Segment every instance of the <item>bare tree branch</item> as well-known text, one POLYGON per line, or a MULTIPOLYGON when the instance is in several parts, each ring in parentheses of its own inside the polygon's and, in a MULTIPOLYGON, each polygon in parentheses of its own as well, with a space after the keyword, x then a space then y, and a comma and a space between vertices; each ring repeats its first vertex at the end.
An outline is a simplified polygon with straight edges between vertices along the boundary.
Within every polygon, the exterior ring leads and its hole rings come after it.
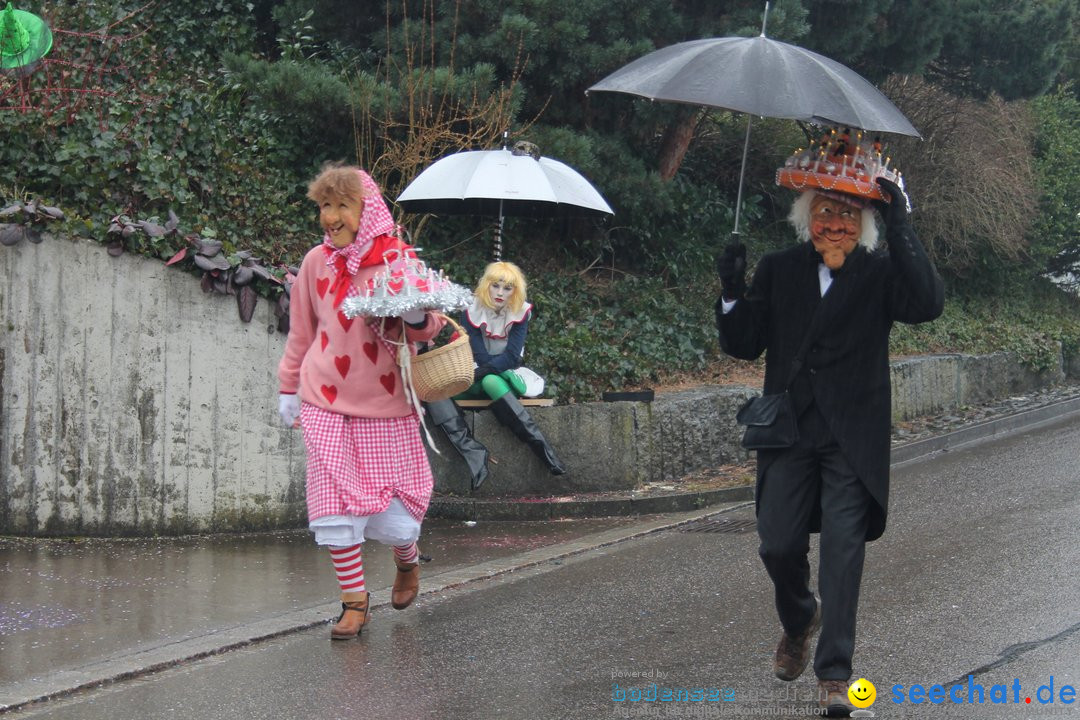
POLYGON ((996 96, 982 101, 957 97, 922 79, 896 76, 886 83, 885 91, 926 138, 922 141, 912 138, 891 139, 889 145, 904 174, 914 208, 914 220, 920 236, 939 266, 962 276, 971 271, 980 255, 987 252, 1005 259, 1020 259, 1027 251, 1025 236, 1036 215, 1038 192, 1029 150, 1033 141, 1033 125, 1025 102, 1006 103, 996 96))

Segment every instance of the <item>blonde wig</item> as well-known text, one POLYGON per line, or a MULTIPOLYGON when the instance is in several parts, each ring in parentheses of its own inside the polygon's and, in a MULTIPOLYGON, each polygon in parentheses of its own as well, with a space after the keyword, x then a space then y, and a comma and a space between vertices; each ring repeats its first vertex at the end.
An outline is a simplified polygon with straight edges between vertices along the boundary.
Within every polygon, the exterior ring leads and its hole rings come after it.
POLYGON ((321 205, 324 200, 344 198, 363 200, 366 196, 360 168, 353 166, 347 166, 337 163, 327 163, 322 168, 320 172, 308 185, 307 197, 316 203, 321 205))
POLYGON ((511 285, 513 290, 507 303, 509 310, 516 313, 521 309, 526 300, 527 284, 524 274, 518 266, 509 262, 499 261, 488 264, 483 275, 474 291, 475 298, 488 309, 496 310, 490 299, 490 288, 493 283, 498 282, 511 285))
MULTIPOLYGON (((805 242, 810 242, 810 224, 811 206, 813 199, 818 193, 813 190, 808 190, 801 193, 794 203, 787 219, 793 226, 800 241, 805 242)), ((870 207, 863 207, 861 211, 861 231, 859 244, 869 251, 873 251, 877 248, 879 237, 875 219, 875 213, 870 207)))

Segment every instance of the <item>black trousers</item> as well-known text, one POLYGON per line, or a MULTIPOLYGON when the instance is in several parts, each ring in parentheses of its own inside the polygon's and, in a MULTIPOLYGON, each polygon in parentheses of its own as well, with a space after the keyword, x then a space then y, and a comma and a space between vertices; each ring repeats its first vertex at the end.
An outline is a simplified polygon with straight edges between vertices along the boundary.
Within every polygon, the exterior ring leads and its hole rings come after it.
POLYGON ((819 508, 821 521, 818 585, 822 608, 822 625, 814 661, 815 674, 821 680, 847 680, 851 678, 858 602, 865 552, 865 538, 872 498, 842 454, 816 404, 812 404, 799 416, 800 441, 793 447, 776 453, 766 468, 760 487, 758 513, 759 553, 775 588, 775 600, 780 622, 788 635, 797 635, 809 625, 814 611, 814 595, 810 588, 809 540, 812 517, 819 508))

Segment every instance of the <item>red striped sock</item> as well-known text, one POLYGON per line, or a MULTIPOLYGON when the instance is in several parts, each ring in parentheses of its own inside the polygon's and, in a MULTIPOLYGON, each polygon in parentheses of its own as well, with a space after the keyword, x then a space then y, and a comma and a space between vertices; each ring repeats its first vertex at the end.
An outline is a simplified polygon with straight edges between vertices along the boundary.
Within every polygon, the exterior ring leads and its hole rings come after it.
POLYGON ((413 542, 408 545, 397 546, 393 546, 394 557, 398 564, 406 564, 417 563, 419 554, 417 542, 413 542))
POLYGON ((334 567, 342 592, 365 592, 365 585, 362 558, 362 546, 358 544, 350 547, 330 547, 330 552, 334 567))

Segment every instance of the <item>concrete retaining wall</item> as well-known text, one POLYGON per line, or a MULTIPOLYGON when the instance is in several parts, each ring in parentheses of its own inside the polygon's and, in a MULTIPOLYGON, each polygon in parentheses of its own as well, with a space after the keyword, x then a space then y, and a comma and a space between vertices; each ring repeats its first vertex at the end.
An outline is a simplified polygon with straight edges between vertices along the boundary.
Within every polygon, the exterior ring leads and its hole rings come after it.
MULTIPOLYGON (((749 455, 739 446, 742 431, 733 420, 738 407, 761 389, 741 386, 708 386, 659 395, 653 403, 585 403, 569 407, 536 408, 531 411, 572 473, 566 481, 553 480, 532 457, 521 458, 521 446, 487 413, 465 413, 473 418, 475 436, 491 448, 495 459, 514 458, 509 467, 502 462, 492 467, 490 481, 475 494, 479 495, 540 493, 553 488, 631 489, 645 482, 663 482, 715 466, 745 459, 749 455)), ((1053 369, 1040 373, 1029 370, 1007 352, 983 356, 955 355, 922 356, 895 360, 892 365, 892 400, 894 423, 1026 392, 1066 381, 1065 360, 1061 356, 1053 369)), ((451 449, 444 449, 443 457, 432 460, 443 491, 466 495, 468 491, 467 467, 451 449)))
MULTIPOLYGON (((475 437, 488 447, 492 458, 490 479, 475 495, 538 494, 579 490, 596 491, 632 489, 646 483, 681 477, 700 469, 733 462, 746 456, 737 443, 741 433, 734 422, 734 413, 756 390, 751 388, 712 386, 658 395, 654 402, 596 402, 541 408, 530 408, 530 412, 570 472, 562 478, 553 478, 535 456, 487 411, 465 413, 475 437)), ((430 455, 440 491, 461 494, 469 493, 468 468, 439 431, 432 431, 442 455, 430 455)))
MULTIPOLYGON (((95 242, 50 238, 42 243, 0 248, 0 533, 38 535, 144 535, 300 527, 305 524, 303 447, 299 432, 280 428, 276 412, 276 366, 285 342, 266 301, 260 302, 251 324, 240 323, 233 298, 202 293, 196 279, 157 261, 124 255, 113 259, 95 242)), ((549 493, 554 490, 618 490, 675 478, 744 457, 733 413, 756 389, 746 387, 705 387, 659 395, 653 403, 589 403, 531 410, 571 472, 563 479, 552 478, 534 456, 487 412, 465 413, 478 438, 492 450, 492 477, 478 495, 549 493)), ((894 419, 899 420, 1037 388, 1077 376, 1078 360, 1062 358, 1053 372, 1033 374, 1004 353, 985 357, 954 355, 897 360, 893 370, 894 419)), ((430 454, 441 492, 467 493, 469 480, 464 464, 437 430, 432 433, 443 455, 430 454)))
POLYGON ((240 323, 233 297, 203 294, 196 278, 156 261, 126 255, 112 259, 98 243, 50 238, 41 243, 0 248, 0 403, 0 532, 24 534, 146 534, 286 527, 304 522, 304 450, 297 433, 280 428, 274 401, 276 366, 284 341, 267 302, 260 302, 251 324, 240 323))
MULTIPOLYGON (((1042 372, 1035 372, 1023 365, 1011 354, 1002 352, 984 356, 956 355, 923 356, 896 360, 892 363, 892 405, 894 422, 964 406, 987 402, 997 398, 1018 394, 1064 382, 1067 376, 1067 361, 1059 348, 1056 361, 1052 369, 1042 372)), ((1071 377, 1080 377, 1072 372, 1071 377)))

